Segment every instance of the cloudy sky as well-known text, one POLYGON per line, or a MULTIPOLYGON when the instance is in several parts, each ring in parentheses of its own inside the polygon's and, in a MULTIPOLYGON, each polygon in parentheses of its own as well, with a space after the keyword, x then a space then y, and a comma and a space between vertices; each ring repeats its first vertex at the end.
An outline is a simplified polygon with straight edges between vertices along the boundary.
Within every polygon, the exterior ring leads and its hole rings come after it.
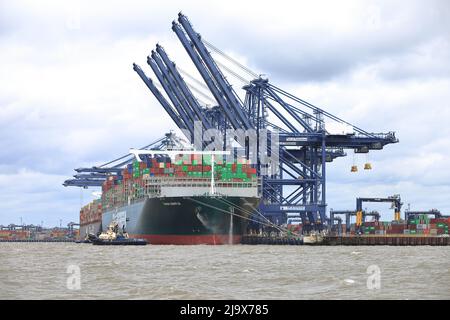
MULTIPOLYGON (((401 142, 368 155, 374 170, 363 171, 366 155, 355 156, 360 171, 351 175, 352 153, 328 166, 328 205, 335 209, 354 209, 356 196, 385 196, 401 193, 403 201, 414 209, 437 208, 450 215, 450 63, 450 5, 448 1, 258 1, 258 5, 241 1, 88 1, 0 1, 0 221, 0 225, 20 222, 49 225, 78 221, 79 206, 92 198, 92 190, 62 187, 62 182, 74 174, 73 168, 98 164, 126 153, 130 147, 139 147, 160 137, 175 126, 132 69, 132 62, 138 63, 151 75, 145 59, 158 41, 185 71, 194 69, 172 29, 171 22, 180 10, 186 14, 204 38, 260 74, 265 74, 271 82, 322 108, 370 132, 395 131, 401 142)), ((387 204, 369 208, 381 210, 387 220, 393 216, 387 204)))

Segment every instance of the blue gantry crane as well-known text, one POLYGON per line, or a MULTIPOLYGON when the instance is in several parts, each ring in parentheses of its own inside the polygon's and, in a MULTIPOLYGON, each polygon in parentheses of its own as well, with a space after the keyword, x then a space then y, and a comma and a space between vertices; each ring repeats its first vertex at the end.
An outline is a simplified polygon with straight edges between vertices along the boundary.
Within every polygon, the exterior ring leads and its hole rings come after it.
MULTIPOLYGON (((132 163, 135 159, 134 155, 128 153, 127 154, 108 162, 97 166, 74 169, 78 173, 73 176, 75 178, 64 181, 63 186, 73 186, 85 188, 92 187, 101 187, 103 183, 109 176, 120 175, 122 170, 127 164, 132 163)), ((180 149, 186 148, 186 141, 176 136, 174 132, 169 132, 162 137, 139 149, 155 150, 180 149)))
MULTIPOLYGON (((257 168, 262 177, 263 197, 259 210, 274 222, 284 223, 287 214, 297 213, 302 219, 305 229, 322 229, 327 222, 326 211, 326 163, 345 155, 345 149, 352 149, 357 153, 366 153, 372 150, 381 150, 385 145, 398 142, 394 132, 384 133, 369 133, 295 96, 272 84, 267 79, 257 76, 242 88, 246 92, 243 102, 231 85, 208 49, 217 52, 221 51, 202 39, 184 14, 179 13, 177 21, 173 21, 172 28, 216 101, 215 113, 198 105, 197 101, 163 48, 158 44, 147 61, 173 104, 163 100, 157 90, 148 85, 153 81, 134 63, 134 69, 163 106, 180 129, 193 128, 195 120, 201 120, 205 129, 213 127, 226 133, 226 129, 256 130, 258 135, 264 130, 279 133, 279 145, 273 146, 268 142, 269 153, 275 152, 279 157, 279 167, 268 175, 261 174, 266 165, 260 159, 261 155, 258 151, 257 168), (326 130, 325 121, 333 121, 353 127, 353 133, 333 134, 326 130), (276 119, 281 125, 274 125, 271 119, 276 119)), ((248 74, 257 75, 240 65, 248 74)), ((186 137, 193 142, 194 138, 192 133, 186 137)))

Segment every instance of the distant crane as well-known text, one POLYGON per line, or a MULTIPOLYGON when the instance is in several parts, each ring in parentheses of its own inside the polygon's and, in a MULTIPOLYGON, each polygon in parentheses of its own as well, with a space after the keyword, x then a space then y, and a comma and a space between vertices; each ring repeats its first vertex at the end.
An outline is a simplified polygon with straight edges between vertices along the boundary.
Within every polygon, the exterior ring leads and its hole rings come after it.
POLYGON ((361 197, 356 199, 356 210, 330 210, 330 224, 329 228, 331 231, 331 225, 333 224, 333 220, 336 215, 345 215, 346 223, 346 229, 348 233, 350 231, 351 215, 356 217, 355 227, 356 225, 356 231, 360 231, 362 226, 365 222, 366 216, 373 216, 377 222, 381 218, 379 213, 375 211, 369 212, 363 211, 362 207, 363 203, 368 202, 377 202, 375 203, 387 202, 392 204, 391 209, 394 209, 394 220, 399 221, 401 217, 400 216, 401 208, 403 204, 401 201, 400 195, 395 195, 383 198, 367 197, 361 197))

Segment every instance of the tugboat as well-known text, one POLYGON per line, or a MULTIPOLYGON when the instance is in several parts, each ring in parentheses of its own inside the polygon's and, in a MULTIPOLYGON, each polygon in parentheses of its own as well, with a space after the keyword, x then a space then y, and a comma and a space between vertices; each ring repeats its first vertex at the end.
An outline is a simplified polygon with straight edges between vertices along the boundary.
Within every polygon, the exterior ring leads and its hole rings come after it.
POLYGON ((98 236, 89 235, 89 240, 95 245, 145 245, 149 243, 146 240, 142 239, 129 238, 128 233, 126 233, 124 228, 119 232, 119 226, 117 222, 113 221, 108 227, 107 231, 102 233, 98 236))

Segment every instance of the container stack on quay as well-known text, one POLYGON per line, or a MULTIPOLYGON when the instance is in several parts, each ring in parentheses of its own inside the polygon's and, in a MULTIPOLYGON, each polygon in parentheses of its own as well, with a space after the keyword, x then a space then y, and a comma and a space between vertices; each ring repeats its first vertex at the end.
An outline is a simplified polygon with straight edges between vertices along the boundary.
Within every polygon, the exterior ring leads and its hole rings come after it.
POLYGON ((31 237, 31 231, 29 230, 0 230, 0 240, 23 240, 30 239, 31 237))
POLYGON ((430 219, 429 230, 430 235, 436 235, 449 234, 450 218, 444 219, 446 218, 436 218, 434 219, 430 219))
MULTIPOLYGON (((367 235, 393 235, 397 234, 414 235, 429 235, 433 236, 449 234, 448 230, 450 223, 450 218, 431 218, 431 220, 427 214, 421 214, 411 218, 407 221, 402 220, 398 221, 376 221, 364 222, 362 226, 362 234, 367 235)), ((356 234, 356 228, 355 224, 352 224, 350 232, 351 235, 356 234)))
POLYGON ((422 214, 412 218, 408 220, 408 228, 405 228, 403 232, 405 234, 416 235, 414 234, 421 235, 430 235, 434 236, 448 234, 448 228, 450 224, 450 218, 434 218, 430 219, 427 214, 422 214))
POLYGON ((302 225, 300 224, 288 224, 286 227, 287 231, 288 229, 288 234, 301 234, 302 232, 302 225))
MULTIPOLYGON (((50 229, 50 230, 47 234, 43 236, 42 240, 49 239, 62 239, 67 237, 67 230, 62 228, 52 228, 54 229, 50 229)), ((76 237, 79 235, 75 232, 74 236, 76 237)))
POLYGON ((67 240, 74 239, 79 237, 79 230, 77 229, 70 230, 67 228, 56 227, 54 228, 44 228, 40 226, 28 225, 18 226, 20 225, 14 225, 13 227, 7 226, 0 226, 0 242, 5 241, 44 241, 67 240))

